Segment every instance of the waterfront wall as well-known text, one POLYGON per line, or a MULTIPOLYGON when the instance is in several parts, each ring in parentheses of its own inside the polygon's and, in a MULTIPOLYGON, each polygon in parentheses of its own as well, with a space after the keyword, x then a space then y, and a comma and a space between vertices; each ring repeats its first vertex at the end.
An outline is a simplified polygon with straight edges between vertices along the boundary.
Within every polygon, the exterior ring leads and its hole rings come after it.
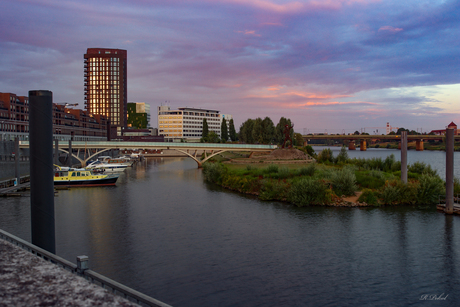
MULTIPOLYGON (((15 160, 13 156, 15 145, 15 141, 0 141, 0 180, 10 179, 15 177, 15 160)), ((29 175, 30 171, 29 153, 29 149, 20 149, 20 161, 19 166, 20 176, 29 175)))

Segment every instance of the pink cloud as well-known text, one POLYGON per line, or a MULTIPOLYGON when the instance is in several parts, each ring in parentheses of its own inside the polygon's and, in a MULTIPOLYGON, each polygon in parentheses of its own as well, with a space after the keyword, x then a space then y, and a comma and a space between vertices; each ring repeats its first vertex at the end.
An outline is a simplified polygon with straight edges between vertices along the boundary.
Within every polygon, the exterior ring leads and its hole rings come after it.
POLYGON ((378 29, 379 33, 381 31, 386 31, 394 33, 399 32, 404 30, 401 28, 395 28, 391 26, 384 26, 378 29))
POLYGON ((255 30, 246 30, 244 31, 234 31, 237 33, 242 33, 246 35, 250 35, 258 37, 262 36, 260 34, 256 34, 255 30))
POLYGON ((334 101, 330 102, 316 102, 296 103, 291 103, 283 104, 282 107, 285 108, 299 108, 315 106, 326 106, 347 105, 376 105, 376 103, 366 102, 362 102, 358 101, 354 102, 345 102, 334 101))

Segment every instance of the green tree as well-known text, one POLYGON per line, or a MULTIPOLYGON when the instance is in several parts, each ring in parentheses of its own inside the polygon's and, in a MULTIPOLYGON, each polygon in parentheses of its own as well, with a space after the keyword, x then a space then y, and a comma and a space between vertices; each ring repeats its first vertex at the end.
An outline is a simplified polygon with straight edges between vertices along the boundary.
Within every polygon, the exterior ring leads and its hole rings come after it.
POLYGON ((302 135, 299 133, 294 133, 294 138, 293 140, 296 146, 303 146, 304 141, 302 135))
POLYGON ((212 131, 210 131, 205 141, 205 142, 210 143, 219 143, 220 140, 219 137, 216 132, 212 131))
POLYGON ((221 138, 223 142, 227 142, 228 141, 228 137, 227 122, 225 118, 223 118, 221 126, 221 138))
POLYGON ((258 118, 254 120, 254 122, 252 132, 252 138, 254 143, 259 143, 259 144, 263 143, 263 134, 262 119, 260 118, 258 118))
POLYGON ((207 138, 209 133, 209 129, 208 124, 206 118, 203 119, 202 128, 202 136, 204 140, 205 138, 205 142, 206 142, 206 138, 207 138))
POLYGON ((254 120, 250 119, 248 119, 240 126, 239 137, 240 140, 245 143, 251 144, 253 143, 252 132, 254 124, 254 120))
POLYGON ((275 127, 273 122, 269 117, 265 117, 262 122, 262 131, 263 135, 262 142, 264 144, 268 144, 273 143, 273 142, 275 138, 275 127))
POLYGON ((237 134, 234 126, 234 122, 233 119, 230 119, 229 124, 229 135, 232 142, 237 141, 237 134))

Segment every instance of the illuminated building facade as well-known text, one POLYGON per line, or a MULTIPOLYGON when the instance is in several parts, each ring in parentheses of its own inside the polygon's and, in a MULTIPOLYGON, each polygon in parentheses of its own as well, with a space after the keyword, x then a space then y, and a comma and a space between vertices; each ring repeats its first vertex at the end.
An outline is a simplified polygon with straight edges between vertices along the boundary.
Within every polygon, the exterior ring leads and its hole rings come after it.
POLYGON ((119 49, 95 48, 88 48, 86 54, 84 54, 84 79, 85 101, 86 109, 89 114, 106 116, 110 122, 110 138, 114 138, 121 137, 123 129, 127 127, 127 51, 119 49))
MULTIPOLYGON (((214 131, 220 138, 221 130, 222 116, 219 111, 215 110, 200 109, 194 108, 179 108, 176 110, 171 110, 169 106, 158 106, 158 134, 164 136, 165 140, 178 141, 182 139, 186 140, 190 142, 198 142, 202 136, 203 130, 203 120, 206 119, 209 132, 214 131)), ((226 115, 226 119, 231 118, 231 115, 226 115)))

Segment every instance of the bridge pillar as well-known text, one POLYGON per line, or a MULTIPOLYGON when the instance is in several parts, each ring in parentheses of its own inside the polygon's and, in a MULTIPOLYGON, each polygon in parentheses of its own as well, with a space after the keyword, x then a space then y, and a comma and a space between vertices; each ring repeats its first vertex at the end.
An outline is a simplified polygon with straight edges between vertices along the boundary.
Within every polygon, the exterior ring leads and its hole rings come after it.
POLYGON ((350 141, 348 145, 348 149, 351 150, 356 150, 356 148, 355 141, 350 141))
POLYGON ((360 139, 360 151, 367 151, 367 147, 366 140, 362 139, 361 141, 360 139))
POLYGON ((303 145, 304 147, 308 145, 308 140, 304 140, 304 144, 303 145))
POLYGON ((423 140, 416 140, 416 151, 423 151, 424 149, 424 144, 423 140))
POLYGON ((398 149, 401 150, 401 140, 398 145, 398 149))

